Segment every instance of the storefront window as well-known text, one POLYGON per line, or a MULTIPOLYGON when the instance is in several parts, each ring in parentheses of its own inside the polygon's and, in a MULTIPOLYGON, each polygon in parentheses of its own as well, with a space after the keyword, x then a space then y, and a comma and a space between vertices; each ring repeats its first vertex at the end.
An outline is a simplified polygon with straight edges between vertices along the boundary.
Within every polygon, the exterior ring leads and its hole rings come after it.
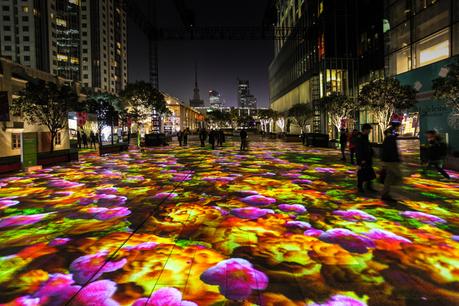
POLYGON ((387 42, 386 47, 386 51, 389 53, 407 46, 410 44, 410 25, 407 21, 407 23, 402 24, 395 28, 391 31, 386 33, 385 35, 386 35, 385 41, 387 42))
POLYGON ((21 134, 19 133, 12 133, 11 136, 12 150, 19 149, 21 148, 21 140, 20 138, 21 134))
POLYGON ((411 52, 409 47, 407 47, 390 55, 389 61, 390 75, 396 75, 410 70, 411 68, 411 52))
POLYGON ((415 40, 421 39, 449 25, 450 17, 449 13, 450 9, 449 0, 440 0, 442 1, 437 1, 428 9, 421 12, 415 16, 415 40))
POLYGON ((427 38, 417 43, 415 47, 416 53, 416 67, 420 67, 426 65, 448 58, 450 55, 449 29, 446 29, 427 38))

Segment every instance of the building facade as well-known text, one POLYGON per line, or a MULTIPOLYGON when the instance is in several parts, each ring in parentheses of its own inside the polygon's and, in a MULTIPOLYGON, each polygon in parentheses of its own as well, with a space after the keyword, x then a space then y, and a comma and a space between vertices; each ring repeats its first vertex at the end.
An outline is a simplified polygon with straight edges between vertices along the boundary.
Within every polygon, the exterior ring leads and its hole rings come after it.
POLYGON ((238 79, 237 97, 238 101, 238 107, 241 108, 252 109, 256 109, 257 107, 257 101, 255 97, 250 92, 250 85, 248 80, 242 80, 238 79))
POLYGON ((318 102, 321 98, 332 93, 344 94, 353 97, 357 95, 360 84, 373 78, 383 75, 384 62, 383 57, 383 37, 382 33, 383 9, 383 0, 372 1, 368 0, 314 0, 308 1, 278 0, 276 4, 278 13, 276 28, 277 37, 274 48, 275 56, 269 67, 270 99, 271 108, 281 113, 285 113, 294 105, 300 103, 311 103, 316 112, 312 124, 314 132, 329 133, 332 128, 325 113, 321 112, 318 102))
POLYGON ((418 102, 415 108, 405 115, 407 128, 413 127, 413 133, 420 136, 421 144, 426 141, 424 134, 427 130, 437 129, 443 137, 447 141, 452 152, 459 152, 459 115, 441 101, 434 100, 431 81, 447 74, 448 64, 459 61, 459 2, 455 0, 385 0, 385 49, 386 75, 398 79, 402 84, 412 86, 418 91, 417 98, 418 102))
POLYGON ((81 81, 82 86, 94 88, 113 93, 119 93, 127 83, 127 36, 126 13, 120 0, 24 0, 20 1, 12 0, 5 0, 1 2, 0 21, 0 55, 15 62, 29 67, 47 72, 63 78, 75 81, 81 81))
POLYGON ((210 90, 209 93, 209 100, 210 108, 216 109, 220 109, 224 106, 223 103, 222 99, 219 92, 215 90, 210 90))

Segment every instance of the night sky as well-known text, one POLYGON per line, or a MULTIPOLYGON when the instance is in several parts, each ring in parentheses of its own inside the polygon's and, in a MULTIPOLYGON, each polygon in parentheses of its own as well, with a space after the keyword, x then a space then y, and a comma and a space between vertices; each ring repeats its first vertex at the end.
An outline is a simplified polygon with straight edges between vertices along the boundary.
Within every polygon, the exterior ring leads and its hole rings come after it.
MULTIPOLYGON (((235 106, 237 102, 237 78, 250 80, 251 93, 257 97, 259 106, 268 106, 269 102, 268 81, 268 67, 273 57, 273 42, 268 40, 244 41, 191 41, 159 41, 159 79, 160 89, 187 102, 193 96, 194 78, 194 62, 198 63, 198 80, 202 98, 208 103, 208 91, 212 89, 219 91, 228 106, 235 106)), ((261 26, 267 4, 267 0, 233 0, 229 1, 203 0, 184 0, 188 7, 195 12, 195 26, 261 26)), ((130 19, 128 30, 129 81, 144 80, 148 81, 148 44, 147 39, 130 19)), ((174 5, 174 1, 168 0, 157 0, 158 6, 159 27, 170 28, 183 28, 183 24, 174 5)), ((147 0, 136 0, 140 6, 147 7, 147 0)))

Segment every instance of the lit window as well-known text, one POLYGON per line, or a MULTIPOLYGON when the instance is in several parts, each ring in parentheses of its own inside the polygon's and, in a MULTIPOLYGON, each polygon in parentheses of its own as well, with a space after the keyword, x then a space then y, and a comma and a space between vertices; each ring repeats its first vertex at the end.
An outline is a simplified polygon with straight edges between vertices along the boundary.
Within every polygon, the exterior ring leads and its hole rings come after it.
POLYGON ((60 18, 56 18, 56 25, 64 27, 68 26, 67 25, 67 24, 66 20, 64 20, 60 18))
POLYGON ((22 148, 21 147, 21 142, 20 138, 21 134, 19 133, 12 133, 11 136, 12 144, 12 148, 13 150, 22 148))
POLYGON ((22 10, 24 13, 28 13, 29 11, 29 7, 27 6, 22 6, 22 10))
POLYGON ((450 55, 450 50, 449 31, 447 28, 446 30, 433 35, 417 43, 415 48, 416 52, 416 67, 420 67, 426 65, 448 58, 450 55))
POLYGON ((61 134, 59 131, 56 135, 55 140, 55 145, 61 145, 61 134))
POLYGON ((61 54, 57 54, 57 60, 60 61, 68 61, 68 56, 61 54))

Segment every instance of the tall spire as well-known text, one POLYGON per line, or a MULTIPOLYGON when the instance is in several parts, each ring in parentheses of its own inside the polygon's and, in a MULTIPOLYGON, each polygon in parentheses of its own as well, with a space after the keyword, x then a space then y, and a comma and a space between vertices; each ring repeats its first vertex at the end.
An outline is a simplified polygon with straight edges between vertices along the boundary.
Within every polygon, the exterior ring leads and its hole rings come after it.
POLYGON ((200 97, 200 92, 198 84, 198 76, 197 67, 197 63, 195 60, 195 83, 193 99, 190 100, 190 106, 195 107, 202 107, 204 106, 204 102, 200 97))
POLYGON ((198 77, 197 68, 197 63, 195 60, 195 88, 198 88, 198 79, 197 75, 198 77))

